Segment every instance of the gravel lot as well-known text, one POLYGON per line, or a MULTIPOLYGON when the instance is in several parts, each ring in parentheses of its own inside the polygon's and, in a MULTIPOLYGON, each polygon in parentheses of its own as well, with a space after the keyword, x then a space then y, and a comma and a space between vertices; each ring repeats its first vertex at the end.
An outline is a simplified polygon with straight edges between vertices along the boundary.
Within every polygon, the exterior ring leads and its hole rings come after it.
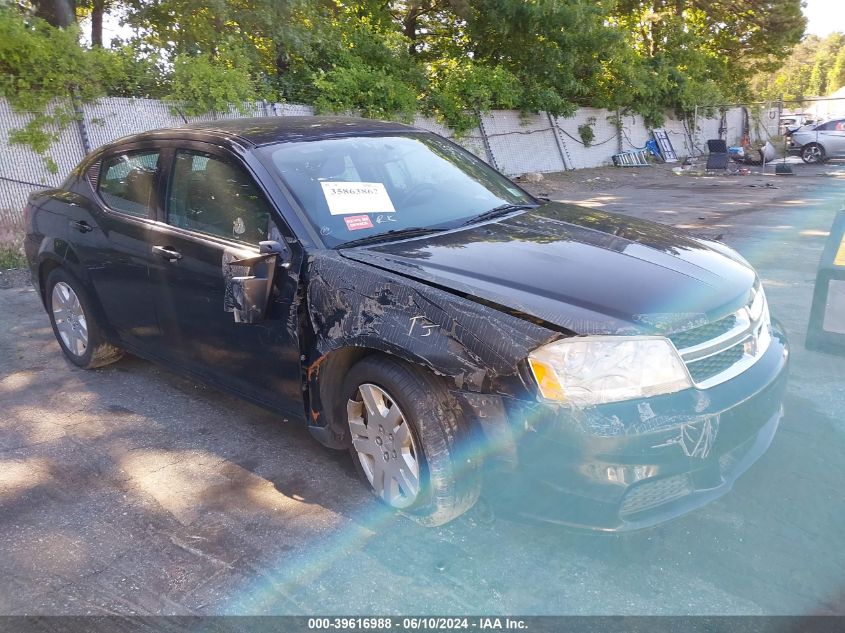
POLYGON ((673 175, 668 168, 586 170, 549 177, 530 186, 536 193, 654 219, 722 239, 740 250, 761 272, 773 311, 792 337, 793 365, 785 418, 769 452, 738 483, 731 494, 704 509, 659 529, 622 537, 578 534, 553 526, 520 523, 474 510, 443 528, 427 530, 383 511, 358 481, 346 455, 321 448, 302 428, 285 425, 271 414, 132 357, 98 371, 82 371, 64 361, 35 292, 18 279, 0 292, 0 562, 0 614, 208 614, 231 613, 349 614, 460 613, 565 614, 845 614, 845 504, 842 493, 845 458, 845 358, 803 350, 816 266, 833 216, 845 196, 845 166, 830 164, 820 168, 796 167, 796 176, 753 175, 711 178, 673 175))

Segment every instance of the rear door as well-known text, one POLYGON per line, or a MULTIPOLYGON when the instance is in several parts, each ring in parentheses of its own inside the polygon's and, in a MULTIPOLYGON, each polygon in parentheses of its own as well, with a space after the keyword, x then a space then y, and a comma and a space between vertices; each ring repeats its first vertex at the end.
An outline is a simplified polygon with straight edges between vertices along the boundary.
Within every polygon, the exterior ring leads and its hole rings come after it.
POLYGON ((125 343, 150 352, 157 344, 160 335, 153 305, 153 293, 148 272, 149 248, 149 232, 158 211, 158 189, 160 150, 148 145, 132 145, 110 150, 89 168, 87 176, 95 192, 95 202, 89 206, 73 205, 69 213, 69 238, 78 265, 92 287, 109 323, 125 343))
POLYGON ((816 129, 818 141, 824 148, 828 157, 845 156, 845 119, 839 119, 837 120, 832 120, 820 125, 816 129))
POLYGON ((155 305, 168 356, 177 364, 200 377, 272 407, 303 415, 298 334, 298 272, 302 251, 246 165, 220 148, 196 142, 174 144, 169 154, 162 214, 150 234, 151 272, 155 287, 155 305), (265 318, 254 324, 237 323, 232 309, 231 276, 249 274, 247 269, 230 262, 259 255, 258 242, 271 239, 282 245, 286 253, 279 257, 265 318))

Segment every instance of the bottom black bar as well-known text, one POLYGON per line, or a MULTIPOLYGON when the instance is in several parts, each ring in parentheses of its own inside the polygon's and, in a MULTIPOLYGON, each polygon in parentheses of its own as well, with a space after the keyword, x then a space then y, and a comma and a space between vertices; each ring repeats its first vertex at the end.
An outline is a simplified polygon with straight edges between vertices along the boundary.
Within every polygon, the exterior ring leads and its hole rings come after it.
POLYGON ((210 616, 150 616, 146 617, 98 616, 0 616, 0 633, 292 633, 324 631, 370 632, 405 631, 437 632, 444 631, 510 631, 526 633, 803 633, 839 633, 845 631, 845 615, 833 616, 496 616, 210 616))

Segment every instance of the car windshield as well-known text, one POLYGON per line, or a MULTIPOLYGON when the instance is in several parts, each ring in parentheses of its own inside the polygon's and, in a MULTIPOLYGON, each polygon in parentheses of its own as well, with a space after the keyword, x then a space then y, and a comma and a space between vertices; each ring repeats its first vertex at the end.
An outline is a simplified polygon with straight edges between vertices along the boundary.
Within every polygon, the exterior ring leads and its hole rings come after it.
POLYGON ((334 247, 383 234, 387 239, 409 235, 408 229, 436 230, 455 227, 493 209, 499 209, 503 212, 525 205, 537 204, 533 198, 477 158, 454 144, 432 134, 411 132, 399 134, 334 138, 297 142, 286 142, 262 148, 261 154, 288 186, 327 246, 334 247))

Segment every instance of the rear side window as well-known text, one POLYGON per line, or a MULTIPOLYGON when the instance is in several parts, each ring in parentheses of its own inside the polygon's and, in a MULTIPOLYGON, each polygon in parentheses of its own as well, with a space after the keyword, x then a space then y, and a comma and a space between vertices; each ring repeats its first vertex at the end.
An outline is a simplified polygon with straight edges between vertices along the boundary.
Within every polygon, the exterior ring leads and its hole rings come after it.
POLYGON ((263 195, 250 175, 239 166, 215 156, 199 152, 180 150, 176 153, 167 200, 167 215, 169 224, 199 232, 254 244, 267 239, 270 208, 263 195))
POLYGON ((103 159, 98 186, 98 193, 111 209, 137 217, 147 217, 155 199, 155 185, 159 156, 159 151, 143 150, 142 151, 122 153, 103 159))

